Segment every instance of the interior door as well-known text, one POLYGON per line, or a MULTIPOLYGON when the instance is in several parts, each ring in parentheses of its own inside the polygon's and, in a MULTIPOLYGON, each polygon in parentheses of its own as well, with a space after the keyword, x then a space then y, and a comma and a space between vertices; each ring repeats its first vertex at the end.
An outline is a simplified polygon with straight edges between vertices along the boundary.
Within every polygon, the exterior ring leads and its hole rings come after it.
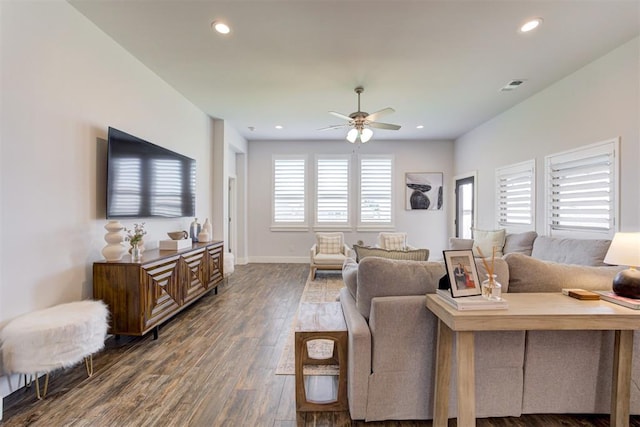
POLYGON ((455 225, 456 237, 468 239, 472 239, 472 229, 474 226, 475 211, 474 213, 474 196, 475 176, 469 176, 455 180, 455 225))

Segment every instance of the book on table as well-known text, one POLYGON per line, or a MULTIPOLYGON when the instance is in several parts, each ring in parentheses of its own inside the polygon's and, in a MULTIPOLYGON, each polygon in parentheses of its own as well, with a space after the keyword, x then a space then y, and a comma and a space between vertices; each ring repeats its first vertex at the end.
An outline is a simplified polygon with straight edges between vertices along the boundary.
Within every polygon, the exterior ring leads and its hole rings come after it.
POLYGON ((480 295, 468 296, 453 298, 451 295, 450 290, 437 289, 436 294, 450 305, 459 310, 493 310, 508 309, 508 303, 505 299, 497 300, 490 300, 485 298, 480 295))
POLYGON ((599 294, 601 299, 630 308, 637 310, 640 310, 640 299, 629 298, 618 295, 611 291, 593 291, 599 294))

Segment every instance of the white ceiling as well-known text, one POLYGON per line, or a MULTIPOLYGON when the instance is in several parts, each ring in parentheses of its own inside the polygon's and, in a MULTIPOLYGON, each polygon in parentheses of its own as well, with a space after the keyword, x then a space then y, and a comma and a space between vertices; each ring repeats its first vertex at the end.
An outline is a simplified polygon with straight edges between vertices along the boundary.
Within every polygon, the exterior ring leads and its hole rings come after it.
POLYGON ((375 130, 374 139, 454 139, 564 77, 640 33, 640 0, 475 1, 341 0, 257 0, 197 1, 174 0, 152 1, 69 0, 72 5, 148 67, 210 116, 226 120, 248 140, 343 139, 347 129, 320 132, 319 128, 343 123, 328 113, 331 109, 347 115, 357 110, 356 86, 363 85, 362 110, 370 113, 391 106, 397 111, 380 121, 402 125, 399 131, 375 130), (520 34, 517 27, 530 17, 542 17, 545 23, 533 33, 520 34), (211 31, 210 22, 221 18, 230 24, 233 33, 223 37, 211 31), (517 91, 499 92, 512 79, 527 79, 517 91))

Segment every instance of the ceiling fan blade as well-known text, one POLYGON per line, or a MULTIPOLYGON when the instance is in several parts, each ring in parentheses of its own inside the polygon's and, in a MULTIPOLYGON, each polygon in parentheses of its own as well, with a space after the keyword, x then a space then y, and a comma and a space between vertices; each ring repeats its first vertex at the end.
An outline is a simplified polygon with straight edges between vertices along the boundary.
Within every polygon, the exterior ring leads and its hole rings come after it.
POLYGON ((329 111, 329 113, 337 117, 346 120, 351 121, 354 120, 350 117, 346 115, 333 111, 329 111))
POLYGON ((342 128, 347 127, 350 125, 348 124, 342 124, 340 125, 334 125, 318 129, 320 131, 330 130, 342 128))
POLYGON ((389 107, 386 108, 370 114, 366 117, 366 120, 374 122, 378 118, 396 111, 393 108, 389 107))
POLYGON ((393 130, 398 130, 402 127, 399 125, 384 123, 374 122, 370 122, 368 125, 369 127, 382 129, 393 130))

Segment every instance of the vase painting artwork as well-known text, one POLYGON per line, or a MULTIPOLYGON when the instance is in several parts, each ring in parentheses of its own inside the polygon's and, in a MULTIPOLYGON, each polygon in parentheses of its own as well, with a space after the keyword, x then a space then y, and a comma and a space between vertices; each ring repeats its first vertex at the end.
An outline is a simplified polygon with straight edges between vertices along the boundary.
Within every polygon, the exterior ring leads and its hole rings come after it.
POLYGON ((405 173, 406 197, 406 210, 441 210, 443 206, 443 173, 430 172, 405 173))

